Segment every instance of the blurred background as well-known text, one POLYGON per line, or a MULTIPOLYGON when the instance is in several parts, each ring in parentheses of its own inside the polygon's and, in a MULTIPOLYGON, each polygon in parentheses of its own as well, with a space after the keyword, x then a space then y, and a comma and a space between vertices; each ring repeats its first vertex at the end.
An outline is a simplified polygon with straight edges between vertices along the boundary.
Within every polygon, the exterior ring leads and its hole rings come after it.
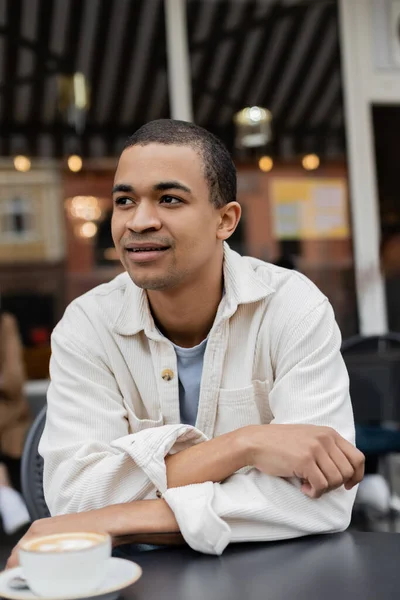
POLYGON ((26 378, 25 389, 34 416, 42 405, 47 384, 51 331, 72 299, 121 272, 110 235, 111 190, 116 161, 125 139, 144 123, 152 119, 172 117, 196 122, 221 138, 232 153, 238 170, 238 199, 243 208, 243 219, 229 243, 238 252, 300 270, 318 285, 332 303, 344 340, 356 336, 384 336, 388 331, 400 333, 400 191, 398 163, 400 132, 400 1, 387 0, 0 0, 0 308, 14 316, 19 327, 26 378))

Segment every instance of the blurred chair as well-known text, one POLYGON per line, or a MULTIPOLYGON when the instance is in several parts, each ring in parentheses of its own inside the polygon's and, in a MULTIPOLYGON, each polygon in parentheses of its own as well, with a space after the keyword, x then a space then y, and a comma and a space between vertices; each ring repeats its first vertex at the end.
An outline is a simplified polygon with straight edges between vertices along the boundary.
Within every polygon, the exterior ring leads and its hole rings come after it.
POLYGON ((24 388, 25 395, 29 404, 30 412, 34 419, 36 418, 39 413, 46 404, 47 400, 47 392, 50 381, 48 378, 44 380, 30 380, 26 381, 24 388))
POLYGON ((356 423, 368 425, 374 423, 389 422, 400 423, 400 334, 394 333, 363 337, 355 335, 342 343, 342 354, 349 373, 351 395, 356 423))
MULTIPOLYGON (((382 507, 386 496, 387 506, 386 512, 390 511, 389 506, 393 488, 389 459, 389 455, 400 452, 400 432, 398 428, 400 421, 400 334, 394 333, 387 334, 363 337, 355 336, 345 341, 342 346, 342 354, 348 370, 350 382, 350 390, 356 426, 356 439, 357 447, 366 455, 366 475, 375 474, 376 494, 381 500, 382 507), (376 482, 378 471, 382 472, 389 486, 385 495, 384 491, 376 482)), ((366 480, 362 483, 364 492, 368 489, 365 485, 366 480)), ((373 480, 369 479, 369 487, 373 480)))
POLYGON ((22 457, 21 470, 21 477, 22 493, 32 521, 51 516, 45 501, 43 489, 43 460, 38 451, 39 442, 43 431, 46 419, 46 406, 44 406, 36 418, 27 436, 22 457))
POLYGON ((383 352, 392 349, 400 349, 400 333, 393 332, 389 332, 385 334, 367 336, 355 335, 342 342, 342 353, 346 353, 362 351, 372 351, 383 352))

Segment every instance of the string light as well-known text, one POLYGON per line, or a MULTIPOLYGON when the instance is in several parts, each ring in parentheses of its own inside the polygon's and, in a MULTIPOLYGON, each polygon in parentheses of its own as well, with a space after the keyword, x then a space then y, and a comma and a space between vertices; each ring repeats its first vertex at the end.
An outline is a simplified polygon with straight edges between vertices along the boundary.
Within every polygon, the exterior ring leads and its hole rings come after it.
POLYGON ((302 165, 304 169, 310 171, 318 169, 318 168, 320 164, 320 159, 318 155, 314 154, 308 154, 303 157, 302 161, 302 165))
POLYGON ((269 156, 264 156, 259 159, 259 167, 261 171, 266 172, 270 172, 272 169, 274 164, 273 159, 269 156))
POLYGON ((93 237, 96 235, 98 228, 96 224, 92 222, 89 221, 84 223, 77 228, 77 232, 79 236, 80 237, 88 239, 93 237))
POLYGON ((243 109, 235 114, 233 118, 236 128, 236 139, 235 143, 238 148, 255 148, 265 146, 270 140, 272 135, 271 130, 272 113, 268 109, 257 106, 251 106, 243 109))
POLYGON ((22 172, 26 172, 30 170, 31 166, 31 162, 29 158, 23 155, 18 155, 14 157, 14 166, 16 170, 22 172))
POLYGON ((83 163, 82 158, 78 155, 72 155, 68 157, 68 165, 69 169, 73 172, 79 172, 82 168, 83 163))
POLYGON ((100 219, 102 214, 98 198, 93 196, 74 196, 76 197, 66 199, 66 206, 68 211, 72 217, 89 221, 94 221, 100 219))

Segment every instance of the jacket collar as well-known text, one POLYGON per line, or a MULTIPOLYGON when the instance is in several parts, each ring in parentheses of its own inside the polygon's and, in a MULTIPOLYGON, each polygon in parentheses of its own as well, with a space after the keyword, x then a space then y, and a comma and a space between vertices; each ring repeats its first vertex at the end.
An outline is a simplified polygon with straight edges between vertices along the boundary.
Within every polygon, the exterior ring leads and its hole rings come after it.
MULTIPOLYGON (((244 258, 229 248, 228 244, 224 242, 224 262, 223 266, 225 295, 217 314, 217 318, 227 319, 234 314, 240 304, 247 304, 260 301, 276 291, 258 276, 249 260, 244 258)), ((126 273, 126 285, 121 309, 114 325, 114 332, 123 335, 134 335, 143 330, 150 339, 163 339, 157 329, 150 311, 146 292, 135 285, 126 273)))

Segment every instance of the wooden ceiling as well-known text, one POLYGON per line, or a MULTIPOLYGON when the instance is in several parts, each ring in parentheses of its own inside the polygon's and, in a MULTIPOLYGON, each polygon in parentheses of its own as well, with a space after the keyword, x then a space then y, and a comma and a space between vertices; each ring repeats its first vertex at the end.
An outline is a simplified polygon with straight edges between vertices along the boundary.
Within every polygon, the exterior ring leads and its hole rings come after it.
MULTIPOLYGON (((0 0, 0 155, 6 156, 21 152, 34 156, 59 157, 77 149, 86 157, 116 156, 126 137, 146 121, 169 116, 164 8, 162 0, 0 0), (78 139, 58 110, 57 89, 57 74, 69 74, 78 71, 85 73, 91 88, 91 104, 84 133, 78 139)), ((337 6, 334 0, 188 0, 187 8, 195 122, 219 134, 232 150, 234 135, 232 115, 244 106, 257 104, 269 108, 273 114, 274 141, 272 152, 289 158, 303 152, 316 151, 331 157, 341 156, 345 150, 337 6)))

